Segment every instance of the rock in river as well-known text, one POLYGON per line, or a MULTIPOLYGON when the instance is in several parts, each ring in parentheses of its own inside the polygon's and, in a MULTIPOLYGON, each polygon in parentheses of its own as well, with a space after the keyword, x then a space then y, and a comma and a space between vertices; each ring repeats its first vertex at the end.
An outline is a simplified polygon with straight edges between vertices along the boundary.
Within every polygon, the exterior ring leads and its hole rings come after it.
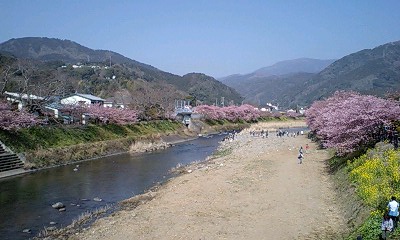
POLYGON ((51 206, 56 209, 64 208, 65 207, 63 203, 59 202, 56 203, 51 206))
POLYGON ((96 197, 92 200, 99 202, 103 200, 102 199, 98 197, 96 197))

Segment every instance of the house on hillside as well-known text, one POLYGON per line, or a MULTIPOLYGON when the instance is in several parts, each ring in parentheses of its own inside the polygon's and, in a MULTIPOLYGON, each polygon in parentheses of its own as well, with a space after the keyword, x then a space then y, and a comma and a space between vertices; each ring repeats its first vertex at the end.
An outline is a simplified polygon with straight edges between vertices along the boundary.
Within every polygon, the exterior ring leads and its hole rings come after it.
POLYGON ((61 99, 61 104, 66 105, 86 105, 97 104, 104 105, 105 100, 96 96, 89 94, 84 94, 76 93, 69 96, 61 99))

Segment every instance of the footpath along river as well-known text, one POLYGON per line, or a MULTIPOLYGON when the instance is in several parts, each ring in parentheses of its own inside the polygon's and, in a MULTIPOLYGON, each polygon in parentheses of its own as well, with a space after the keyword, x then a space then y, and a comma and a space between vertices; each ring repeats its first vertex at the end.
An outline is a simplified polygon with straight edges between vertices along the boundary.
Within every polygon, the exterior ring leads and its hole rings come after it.
POLYGON ((34 237, 38 232, 46 227, 54 226, 58 228, 67 226, 76 218, 86 211, 91 211, 104 206, 115 203, 141 193, 158 183, 166 180, 171 177, 170 170, 179 164, 184 165, 204 160, 216 150, 219 141, 226 135, 215 135, 208 138, 203 137, 190 141, 177 144, 173 147, 155 152, 132 155, 128 153, 106 157, 78 163, 79 167, 75 164, 39 171, 31 174, 3 179, 0 179, 0 239, 26 239, 34 237), (60 212, 50 206, 57 202, 62 202, 66 207, 66 212, 60 212), (24 233, 23 229, 30 229, 31 233, 24 233), (98 197, 103 201, 93 201, 98 197))
POLYGON ((233 239, 299 240, 342 239, 348 229, 338 199, 342 196, 337 196, 325 164, 329 156, 327 150, 321 150, 304 135, 295 137, 278 137, 272 133, 268 138, 255 137, 248 134, 251 130, 276 128, 275 123, 260 123, 242 131, 234 141, 222 143, 222 155, 207 162, 188 166, 185 174, 170 180, 153 194, 154 198, 138 207, 119 211, 112 216, 100 219, 87 229, 68 237, 75 240, 104 239, 110 240, 131 239, 233 239), (304 157, 303 164, 297 164, 298 148, 307 144, 311 147, 304 157))

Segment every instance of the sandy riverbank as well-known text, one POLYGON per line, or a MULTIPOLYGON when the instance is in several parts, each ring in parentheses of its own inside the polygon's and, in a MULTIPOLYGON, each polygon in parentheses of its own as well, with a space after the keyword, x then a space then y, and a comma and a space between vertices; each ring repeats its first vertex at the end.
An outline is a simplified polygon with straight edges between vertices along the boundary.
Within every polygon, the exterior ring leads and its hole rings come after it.
MULTIPOLYGON (((187 173, 171 180, 155 192, 148 194, 150 200, 136 207, 116 212, 112 216, 100 219, 89 228, 69 238, 71 239, 340 239, 340 234, 345 228, 345 221, 335 201, 336 196, 329 176, 325 169, 324 161, 328 158, 327 151, 316 149, 316 145, 304 136, 294 138, 270 136, 266 139, 251 137, 246 129, 240 133, 235 141, 222 144, 221 156, 204 163, 188 166, 187 173), (298 147, 309 143, 310 149, 301 165, 297 163, 298 147)), ((302 126, 297 122, 281 122, 277 123, 263 123, 252 125, 251 129, 273 129, 290 126, 302 126)))

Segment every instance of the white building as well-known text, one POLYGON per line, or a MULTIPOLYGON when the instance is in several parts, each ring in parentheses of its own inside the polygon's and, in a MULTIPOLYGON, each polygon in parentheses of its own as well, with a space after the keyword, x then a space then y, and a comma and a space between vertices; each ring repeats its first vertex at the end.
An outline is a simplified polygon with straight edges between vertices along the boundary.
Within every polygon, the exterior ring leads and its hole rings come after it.
POLYGON ((5 91, 4 93, 6 96, 7 101, 8 101, 11 103, 17 103, 18 105, 18 109, 20 110, 26 105, 30 103, 45 100, 43 99, 45 98, 34 95, 22 93, 17 93, 5 91))
POLYGON ((105 100, 96 96, 89 94, 84 94, 76 93, 68 97, 66 97, 61 99, 61 104, 66 105, 79 105, 83 104, 87 105, 94 104, 98 104, 103 105, 105 101, 105 100))

